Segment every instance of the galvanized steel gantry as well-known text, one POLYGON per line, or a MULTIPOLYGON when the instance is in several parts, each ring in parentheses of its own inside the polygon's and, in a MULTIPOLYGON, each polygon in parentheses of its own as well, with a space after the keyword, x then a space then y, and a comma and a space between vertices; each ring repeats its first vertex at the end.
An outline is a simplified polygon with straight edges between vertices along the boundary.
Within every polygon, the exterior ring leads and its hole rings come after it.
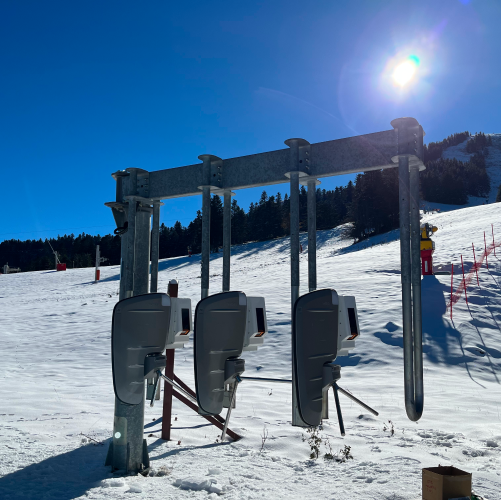
MULTIPOLYGON (((284 141, 288 148, 241 157, 225 159, 209 154, 199 155, 201 163, 151 172, 140 168, 129 168, 112 174, 116 182, 116 200, 105 204, 111 208, 117 225, 116 233, 121 235, 120 301, 148 293, 158 297, 159 224, 161 200, 202 194, 201 300, 209 298, 210 232, 210 195, 218 195, 224 198, 223 221, 223 265, 222 292, 230 292, 231 220, 231 197, 236 190, 289 182, 290 186, 290 257, 291 317, 298 302, 300 286, 299 259, 300 250, 299 231, 299 184, 307 185, 308 255, 308 290, 313 294, 317 288, 315 190, 322 177, 399 167, 399 179, 401 271, 404 348, 404 372, 405 404, 408 417, 415 422, 422 416, 424 397, 423 380, 421 305, 420 217, 419 212, 419 171, 423 169, 423 127, 413 118, 398 118, 391 122, 392 130, 312 144, 299 137, 284 141)), ((144 397, 136 404, 129 404, 116 397, 113 439, 107 461, 115 471, 141 472, 149 467, 148 454, 143 436, 144 416, 144 397)), ((309 425, 304 417, 308 413, 299 400, 305 389, 298 388, 293 351, 293 425, 309 425)), ((323 366, 323 380, 334 387, 337 405, 337 389, 358 401, 335 384, 338 378, 336 366, 326 362, 323 366)), ((332 308, 355 298, 338 296, 332 289, 332 308)), ((242 372, 233 367, 232 379, 236 389, 242 372)), ((320 412, 324 418, 327 411, 325 403, 320 412)))

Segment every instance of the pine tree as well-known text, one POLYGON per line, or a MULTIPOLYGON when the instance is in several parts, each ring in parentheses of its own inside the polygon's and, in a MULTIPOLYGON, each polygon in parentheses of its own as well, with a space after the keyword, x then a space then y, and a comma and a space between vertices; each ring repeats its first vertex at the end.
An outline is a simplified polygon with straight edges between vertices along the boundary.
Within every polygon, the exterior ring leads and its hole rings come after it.
POLYGON ((247 241, 247 217, 244 210, 240 207, 239 207, 236 199, 232 199, 232 209, 231 232, 231 238, 232 244, 241 244, 247 241))
POLYGON ((210 232, 210 242, 211 252, 218 252, 219 247, 222 247, 223 241, 223 204, 219 195, 213 195, 211 199, 210 232))

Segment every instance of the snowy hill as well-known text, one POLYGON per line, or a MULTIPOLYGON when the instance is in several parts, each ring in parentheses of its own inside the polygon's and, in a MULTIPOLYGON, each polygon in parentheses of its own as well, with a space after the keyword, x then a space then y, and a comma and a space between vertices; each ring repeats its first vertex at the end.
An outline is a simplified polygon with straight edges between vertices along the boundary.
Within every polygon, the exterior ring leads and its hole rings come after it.
MULTIPOLYGON (((491 188, 488 198, 469 196, 467 206, 476 206, 495 202, 499 186, 501 185, 501 134, 485 134, 492 138, 492 146, 487 147, 489 154, 485 157, 486 163, 486 170, 491 182, 491 188)), ((442 158, 447 159, 456 159, 463 162, 468 162, 474 154, 466 152, 466 145, 469 140, 467 140, 456 146, 452 146, 444 150, 442 154, 442 158)), ((446 205, 438 203, 424 201, 423 205, 428 209, 438 208, 442 212, 456 209, 461 206, 453 205, 446 205)))
MULTIPOLYGON (((479 273, 480 285, 468 288, 469 308, 463 298, 454 306, 452 322, 445 307, 450 293, 450 275, 423 278, 423 318, 425 337, 425 408, 423 418, 416 424, 406 418, 404 404, 398 231, 352 246, 340 229, 318 232, 318 285, 356 296, 362 333, 355 350, 346 358, 337 358, 343 369, 340 384, 381 413, 377 419, 341 395, 347 436, 340 436, 331 398, 331 416, 319 434, 336 452, 348 444, 354 458, 344 463, 308 459, 310 450, 303 430, 291 426, 291 388, 286 384, 242 382, 230 427, 245 437, 237 443, 215 443, 220 432, 186 407, 174 400, 173 441, 160 441, 161 404, 146 409, 145 428, 153 469, 164 476, 115 478, 103 464, 112 430, 114 401, 110 359, 110 327, 112 310, 117 300, 119 267, 102 267, 102 282, 93 284, 93 268, 0 276, 1 333, 0 337, 0 497, 4 499, 98 499, 144 497, 153 499, 204 498, 251 499, 370 499, 417 500, 421 498, 421 468, 451 464, 473 473, 474 489, 489 500, 501 498, 501 249, 479 273)), ((234 247, 232 258, 232 288, 266 297, 270 333, 260 351, 245 353, 247 375, 290 378, 289 241, 285 239, 234 247)), ((457 265, 461 253, 470 269, 472 241, 480 255, 484 229, 489 236, 492 222, 499 242, 501 238, 501 203, 425 216, 440 229, 436 234, 435 266, 457 265)), ((196 304, 200 291, 200 259, 196 256, 162 260, 160 267, 159 290, 166 290, 169 278, 179 279, 181 296, 189 296, 196 304)), ((192 345, 176 352, 176 375, 193 387, 192 345)), ((216 255, 211 263, 211 293, 220 292, 222 258, 216 255)), ((302 293, 307 292, 306 238, 303 234, 301 262, 302 293)), ((455 273, 455 289, 461 278, 455 273)))

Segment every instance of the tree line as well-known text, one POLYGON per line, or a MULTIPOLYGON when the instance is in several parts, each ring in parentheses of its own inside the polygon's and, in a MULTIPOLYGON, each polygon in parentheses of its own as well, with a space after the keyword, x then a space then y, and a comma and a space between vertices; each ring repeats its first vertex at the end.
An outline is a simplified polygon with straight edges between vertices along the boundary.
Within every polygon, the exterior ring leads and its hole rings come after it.
MULTIPOLYGON (((317 229, 329 229, 351 221, 350 235, 356 241, 397 228, 399 224, 398 185, 398 169, 394 168, 358 174, 354 183, 350 181, 347 185, 330 190, 316 189, 317 229)), ((424 157, 426 170, 420 173, 420 186, 422 199, 432 202, 461 205, 467 202, 468 196, 487 196, 490 190, 490 183, 485 166, 485 158, 492 141, 490 137, 480 132, 471 137, 468 131, 452 135, 440 142, 432 142, 424 147, 424 157), (474 154, 468 162, 442 158, 443 151, 448 147, 460 144, 468 139, 466 151, 474 154)), ((49 243, 60 255, 61 262, 66 262, 68 267, 91 267, 95 265, 95 245, 100 244, 101 255, 108 258, 108 263, 114 265, 120 263, 120 237, 115 235, 94 236, 83 233, 77 236, 71 234, 45 240, 6 240, 0 243, 0 265, 7 263, 12 267, 19 267, 24 271, 30 271, 54 269, 54 258, 49 243)), ((269 196, 264 190, 259 200, 250 204, 247 213, 233 198, 231 208, 231 244, 240 244, 252 241, 264 241, 290 234, 290 200, 288 195, 279 193, 269 196)), ((196 217, 185 227, 178 220, 171 228, 162 223, 160 229, 160 259, 201 252, 202 212, 197 211, 196 217)), ((214 253, 223 245, 223 205, 220 197, 214 194, 211 198, 211 249, 214 253)), ((307 230, 307 190, 301 185, 299 196, 300 230, 307 230)), ((501 199, 501 188, 497 200, 501 199)))

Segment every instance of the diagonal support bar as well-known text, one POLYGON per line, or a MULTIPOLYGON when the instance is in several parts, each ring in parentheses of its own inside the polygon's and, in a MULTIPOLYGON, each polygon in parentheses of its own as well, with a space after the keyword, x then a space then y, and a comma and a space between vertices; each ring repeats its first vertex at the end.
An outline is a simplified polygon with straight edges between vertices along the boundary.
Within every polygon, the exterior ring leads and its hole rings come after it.
MULTIPOLYGON (((199 409, 197 405, 193 403, 188 399, 175 390, 173 390, 173 395, 187 406, 197 413, 198 413, 199 409)), ((209 415, 201 415, 212 424, 221 430, 225 429, 224 428, 224 424, 214 417, 209 415)), ((234 441, 239 441, 242 437, 233 431, 227 428, 226 434, 230 436, 234 441)))

